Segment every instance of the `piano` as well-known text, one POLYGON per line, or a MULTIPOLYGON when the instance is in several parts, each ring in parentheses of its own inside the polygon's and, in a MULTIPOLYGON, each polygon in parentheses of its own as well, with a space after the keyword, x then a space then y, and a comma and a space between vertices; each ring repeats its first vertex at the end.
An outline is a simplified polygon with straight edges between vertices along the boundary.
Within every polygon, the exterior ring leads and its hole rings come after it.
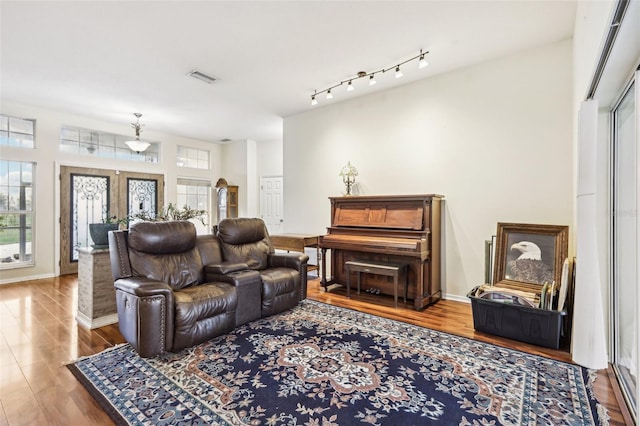
MULTIPOLYGON (((363 196, 329 197, 331 208, 331 226, 327 228, 327 234, 320 237, 319 245, 322 252, 322 277, 321 284, 325 290, 333 283, 344 284, 346 281, 344 263, 351 260, 391 263, 406 263, 408 267, 408 298, 413 300, 415 308, 419 310, 441 299, 440 251, 441 233, 441 207, 444 196, 435 194, 419 195, 363 196), (331 267, 331 278, 327 280, 326 251, 330 249, 331 267)), ((367 274, 363 276, 363 289, 374 288, 384 294, 393 295, 393 285, 388 277, 367 274)))

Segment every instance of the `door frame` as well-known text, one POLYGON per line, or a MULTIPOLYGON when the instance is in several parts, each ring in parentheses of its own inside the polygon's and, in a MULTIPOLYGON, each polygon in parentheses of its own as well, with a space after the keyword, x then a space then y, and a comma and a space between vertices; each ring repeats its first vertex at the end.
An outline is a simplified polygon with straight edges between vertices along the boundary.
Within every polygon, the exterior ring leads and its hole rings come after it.
POLYGON ((56 263, 57 275, 76 274, 78 262, 69 260, 70 243, 71 239, 68 231, 70 227, 70 195, 69 180, 72 174, 82 174, 102 176, 108 176, 110 180, 110 192, 109 209, 110 213, 122 218, 128 214, 128 196, 127 184, 128 178, 151 179, 158 181, 157 196, 157 209, 161 209, 164 205, 165 187, 165 174, 130 171, 124 171, 94 167, 83 167, 76 165, 58 164, 56 168, 57 180, 57 204, 56 208, 58 216, 56 234, 57 259, 56 263))

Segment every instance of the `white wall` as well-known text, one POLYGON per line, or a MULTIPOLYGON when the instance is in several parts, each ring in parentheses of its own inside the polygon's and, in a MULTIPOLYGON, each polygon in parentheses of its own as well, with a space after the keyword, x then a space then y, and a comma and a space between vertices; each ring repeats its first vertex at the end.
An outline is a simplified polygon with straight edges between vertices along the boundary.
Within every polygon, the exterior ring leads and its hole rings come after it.
POLYGON ((474 286, 483 283, 484 241, 496 232, 496 222, 504 222, 573 225, 572 76, 572 42, 565 41, 377 93, 323 107, 284 119, 285 232, 323 233, 330 224, 328 197, 340 194, 345 190, 337 172, 349 160, 359 169, 358 190, 363 195, 438 193, 445 195, 443 252, 445 261, 444 293, 450 297, 462 297, 474 286))
POLYGON ((277 176, 283 175, 283 143, 280 139, 275 141, 271 141, 261 142, 257 144, 257 156, 258 160, 257 165, 257 170, 258 180, 260 177, 277 176))
POLYGON ((35 224, 35 246, 34 250, 36 266, 31 267, 0 270, 0 283, 55 276, 58 272, 59 248, 59 227, 58 223, 59 211, 59 180, 57 175, 60 165, 66 165, 156 173, 165 175, 165 203, 176 202, 176 183, 178 177, 189 177, 205 179, 211 179, 213 186, 221 173, 221 145, 157 132, 147 126, 144 130, 144 139, 161 142, 160 163, 156 164, 123 161, 119 161, 115 165, 113 160, 84 155, 72 155, 60 152, 59 147, 60 129, 61 125, 76 126, 124 135, 130 134, 132 130, 129 123, 110 123, 71 114, 3 101, 0 110, 3 114, 36 120, 36 149, 29 149, 10 147, 1 147, 1 158, 6 160, 36 161, 35 224), (177 167, 175 159, 178 145, 188 146, 211 151, 211 170, 200 170, 177 167))

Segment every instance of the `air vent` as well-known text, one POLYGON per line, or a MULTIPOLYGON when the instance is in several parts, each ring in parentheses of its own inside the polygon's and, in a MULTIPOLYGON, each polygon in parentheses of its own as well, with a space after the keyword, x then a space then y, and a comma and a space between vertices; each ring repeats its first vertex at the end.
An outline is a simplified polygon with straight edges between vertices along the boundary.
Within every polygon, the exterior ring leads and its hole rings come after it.
POLYGON ((186 74, 194 78, 202 81, 208 84, 213 84, 216 80, 215 78, 208 75, 196 69, 186 74))

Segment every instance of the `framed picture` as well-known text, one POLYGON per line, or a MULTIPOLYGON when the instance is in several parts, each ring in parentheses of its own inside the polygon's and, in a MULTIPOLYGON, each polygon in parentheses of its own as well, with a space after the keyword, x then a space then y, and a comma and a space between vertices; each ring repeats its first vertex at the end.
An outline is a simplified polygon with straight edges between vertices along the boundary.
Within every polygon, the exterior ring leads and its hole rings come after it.
POLYGON ((495 284, 499 286, 517 288, 527 291, 539 291, 545 282, 551 284, 555 282, 556 286, 560 286, 563 263, 568 254, 568 226, 504 223, 498 223, 496 243, 494 277, 495 284))

